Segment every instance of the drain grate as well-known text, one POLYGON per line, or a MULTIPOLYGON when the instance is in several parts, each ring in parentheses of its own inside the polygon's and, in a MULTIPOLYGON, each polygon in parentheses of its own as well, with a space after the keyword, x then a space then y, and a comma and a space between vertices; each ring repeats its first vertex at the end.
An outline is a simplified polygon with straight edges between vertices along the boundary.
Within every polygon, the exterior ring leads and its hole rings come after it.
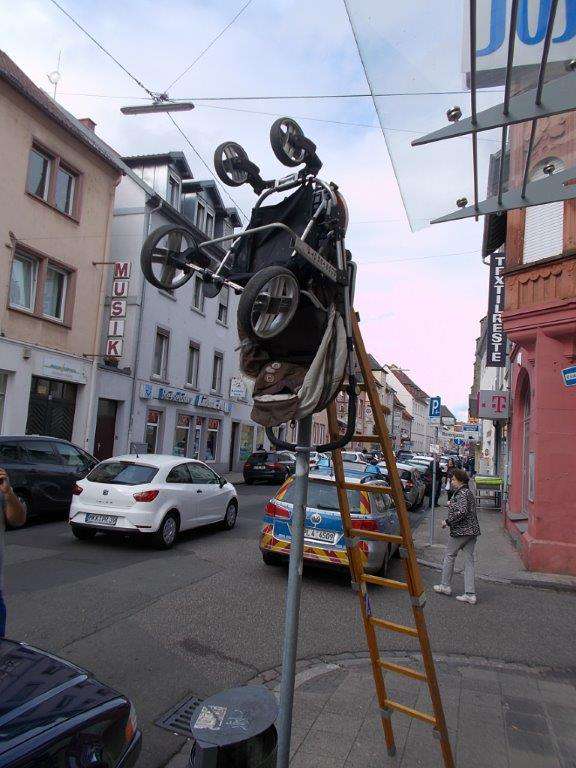
POLYGON ((194 712, 197 707, 203 700, 194 696, 190 696, 178 704, 160 719, 156 721, 156 725, 173 733, 177 733, 188 738, 192 738, 191 725, 191 719, 194 712))

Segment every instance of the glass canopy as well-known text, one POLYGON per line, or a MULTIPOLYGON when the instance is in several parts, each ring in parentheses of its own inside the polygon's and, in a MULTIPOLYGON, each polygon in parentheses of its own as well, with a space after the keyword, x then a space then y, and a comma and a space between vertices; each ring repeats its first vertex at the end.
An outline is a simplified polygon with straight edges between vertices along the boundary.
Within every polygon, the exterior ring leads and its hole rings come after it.
POLYGON ((444 215, 495 195, 524 186, 544 175, 576 164, 573 147, 576 131, 573 114, 567 114, 567 109, 576 107, 576 73, 570 67, 576 57, 576 0, 407 0, 403 4, 377 0, 345 0, 371 92, 411 226, 415 230, 444 215), (499 120, 492 122, 498 127, 413 147, 412 141, 446 126, 465 126, 466 117, 479 121, 484 110, 506 102, 513 113, 517 94, 526 94, 530 121, 502 128, 499 120), (539 117, 531 136, 533 104, 541 73, 541 114, 559 114, 554 117, 539 117), (553 157, 543 159, 543 144, 551 134, 555 137, 553 157), (461 114, 459 121, 450 123, 446 113, 456 106, 461 114), (516 30, 510 41, 510 28, 516 30), (557 81, 554 93, 549 88, 557 81))

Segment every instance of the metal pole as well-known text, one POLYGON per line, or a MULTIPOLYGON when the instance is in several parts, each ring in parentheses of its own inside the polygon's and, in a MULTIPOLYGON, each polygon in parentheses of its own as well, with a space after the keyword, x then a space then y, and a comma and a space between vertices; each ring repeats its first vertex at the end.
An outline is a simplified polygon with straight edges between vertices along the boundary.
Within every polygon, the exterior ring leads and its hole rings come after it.
POLYGON ((435 507, 436 485, 436 458, 434 457, 433 465, 432 478, 432 484, 430 500, 430 518, 429 529, 429 544, 433 546, 434 540, 435 516, 435 507))
POLYGON ((285 628, 280 696, 280 707, 278 723, 279 737, 278 759, 277 768, 288 768, 289 764, 292 721, 292 715, 298 635, 304 536, 304 527, 307 499, 312 416, 299 420, 298 431, 298 445, 296 449, 296 462, 294 486, 294 498, 291 525, 291 541, 288 580, 286 598, 285 628))

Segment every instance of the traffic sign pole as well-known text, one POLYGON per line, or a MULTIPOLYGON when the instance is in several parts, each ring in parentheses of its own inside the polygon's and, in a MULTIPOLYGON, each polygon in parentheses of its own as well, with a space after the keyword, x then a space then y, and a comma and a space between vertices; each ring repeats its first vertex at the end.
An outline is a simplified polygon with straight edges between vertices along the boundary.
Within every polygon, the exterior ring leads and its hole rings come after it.
MULTIPOLYGON (((437 464, 436 456, 434 456, 432 475, 432 484, 430 496, 429 536, 429 546, 433 545, 434 541, 435 517, 435 500, 436 494, 437 472, 436 468, 437 464)), ((429 416, 430 422, 436 424, 441 423, 442 404, 440 396, 430 397, 429 408, 429 416)), ((434 447, 437 452, 438 448, 436 444, 434 447)), ((437 430, 436 426, 436 442, 437 440, 437 430)))

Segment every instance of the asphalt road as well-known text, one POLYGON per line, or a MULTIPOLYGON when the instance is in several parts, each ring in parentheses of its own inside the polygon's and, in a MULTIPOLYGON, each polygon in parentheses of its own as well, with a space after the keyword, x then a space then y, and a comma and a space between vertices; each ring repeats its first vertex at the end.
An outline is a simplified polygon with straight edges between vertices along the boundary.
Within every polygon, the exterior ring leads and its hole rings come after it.
MULTIPOLYGON (((188 694, 203 697, 248 679, 280 663, 286 569, 264 566, 257 546, 262 507, 274 490, 266 486, 239 486, 240 512, 236 528, 231 533, 211 528, 186 535, 171 552, 158 552, 148 546, 102 536, 91 542, 76 542, 64 521, 40 523, 7 534, 6 592, 9 612, 8 635, 57 653, 93 671, 99 678, 130 696, 136 704, 144 737, 141 768, 159 768, 180 748, 182 740, 153 723, 188 694)), ((462 605, 431 592, 437 573, 422 569, 429 596, 427 614, 433 649, 440 654, 479 657, 553 668, 563 672, 576 672, 573 648, 576 625, 573 594, 533 588, 481 583, 477 607, 462 605)), ((357 607, 346 577, 329 571, 311 568, 304 571, 299 658, 366 649, 357 607)), ((410 622, 406 594, 374 588, 372 603, 375 615, 410 622)), ((416 649, 415 640, 396 635, 381 637, 387 651, 416 649)), ((401 563, 394 561, 391 575, 401 577, 401 563)))

